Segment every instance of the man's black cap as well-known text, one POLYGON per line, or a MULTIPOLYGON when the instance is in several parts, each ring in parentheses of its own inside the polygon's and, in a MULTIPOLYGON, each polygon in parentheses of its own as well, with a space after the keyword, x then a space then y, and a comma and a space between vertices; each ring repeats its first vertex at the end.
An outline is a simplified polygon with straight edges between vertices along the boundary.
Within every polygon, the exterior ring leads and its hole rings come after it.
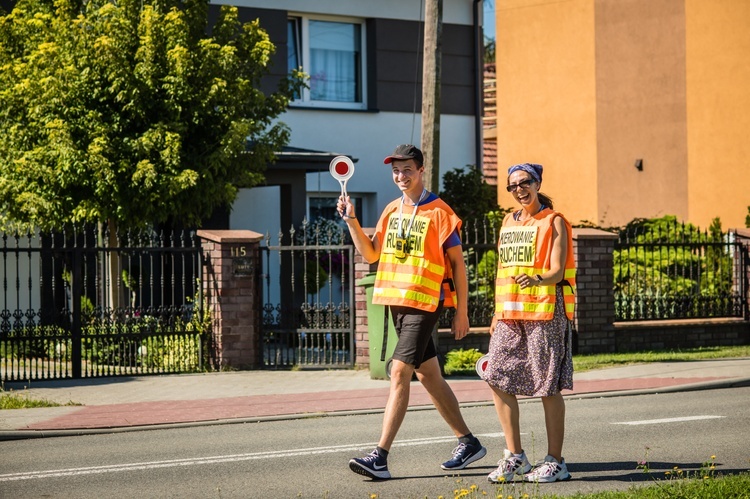
POLYGON ((403 160, 414 159, 418 166, 422 166, 424 161, 423 154, 420 149, 413 145, 408 144, 404 144, 396 147, 392 155, 388 156, 384 159, 384 164, 389 164, 393 162, 393 160, 403 160))

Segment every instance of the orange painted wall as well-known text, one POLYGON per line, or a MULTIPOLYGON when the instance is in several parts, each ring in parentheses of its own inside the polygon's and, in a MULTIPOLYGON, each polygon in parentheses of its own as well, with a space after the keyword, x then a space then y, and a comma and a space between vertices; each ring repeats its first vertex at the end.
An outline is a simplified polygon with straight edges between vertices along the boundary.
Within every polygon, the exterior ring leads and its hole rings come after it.
POLYGON ((527 161, 542 163, 546 168, 542 190, 553 197, 556 205, 574 224, 584 219, 604 226, 624 224, 638 217, 655 217, 669 214, 707 229, 713 217, 720 217, 724 228, 744 227, 750 196, 750 176, 745 165, 750 158, 750 0, 496 0, 496 37, 498 104, 498 202, 505 207, 515 205, 503 188, 503 171, 511 164, 527 161), (635 169, 635 159, 643 159, 643 172, 635 169))
POLYGON ((706 228, 714 217, 720 217, 724 228, 743 227, 750 203, 750 174, 748 165, 750 161, 750 0, 686 0, 687 44, 687 88, 688 178, 689 220, 706 228))
POLYGON ((687 143, 685 105, 685 16, 682 2, 673 0, 630 0, 624 1, 596 0, 597 161, 598 165, 599 219, 604 226, 626 224, 634 218, 649 218, 671 214, 683 219, 687 218, 687 143), (642 171, 635 167, 636 159, 642 159, 642 171))
POLYGON ((496 40, 498 119, 498 203, 505 207, 516 207, 511 195, 504 190, 506 167, 520 162, 533 162, 545 165, 542 190, 553 198, 556 208, 574 222, 585 219, 595 221, 597 206, 597 179, 594 44, 594 0, 576 0, 549 2, 534 0, 496 0, 496 40))

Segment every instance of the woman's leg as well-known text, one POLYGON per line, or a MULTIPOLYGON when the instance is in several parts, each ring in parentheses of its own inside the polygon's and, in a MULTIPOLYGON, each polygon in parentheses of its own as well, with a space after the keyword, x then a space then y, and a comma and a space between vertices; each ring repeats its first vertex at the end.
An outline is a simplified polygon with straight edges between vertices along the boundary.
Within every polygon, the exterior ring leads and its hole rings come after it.
POLYGON ((515 454, 520 454, 522 450, 520 428, 520 420, 519 407, 516 396, 502 391, 491 386, 489 387, 492 389, 495 408, 506 440, 506 448, 515 454))
POLYGON ((557 394, 552 396, 542 397, 542 401, 545 414, 545 420, 548 444, 548 454, 555 458, 559 462, 561 462, 564 437, 565 421, 565 403, 562 394, 558 392, 557 394))

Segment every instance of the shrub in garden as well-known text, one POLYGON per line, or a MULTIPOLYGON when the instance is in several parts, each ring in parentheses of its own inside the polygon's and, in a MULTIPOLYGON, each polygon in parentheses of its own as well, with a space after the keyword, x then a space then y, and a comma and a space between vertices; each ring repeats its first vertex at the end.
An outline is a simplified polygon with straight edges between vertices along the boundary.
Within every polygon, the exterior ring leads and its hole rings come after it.
POLYGON ((476 375, 475 364, 484 354, 476 349, 472 348, 473 349, 457 349, 449 351, 445 357, 444 371, 446 375, 476 375))

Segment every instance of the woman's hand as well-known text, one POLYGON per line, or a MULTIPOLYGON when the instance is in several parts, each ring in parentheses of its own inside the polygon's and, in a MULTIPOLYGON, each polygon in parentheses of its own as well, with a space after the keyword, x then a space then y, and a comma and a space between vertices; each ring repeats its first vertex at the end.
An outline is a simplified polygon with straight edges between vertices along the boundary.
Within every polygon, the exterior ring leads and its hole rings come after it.
POLYGON ((489 331, 490 335, 494 334, 495 331, 498 323, 500 319, 494 314, 493 315, 491 322, 489 331))
POLYGON ((520 274, 513 277, 513 280, 519 285, 521 289, 525 289, 532 286, 539 285, 539 281, 535 277, 525 274, 520 274))

